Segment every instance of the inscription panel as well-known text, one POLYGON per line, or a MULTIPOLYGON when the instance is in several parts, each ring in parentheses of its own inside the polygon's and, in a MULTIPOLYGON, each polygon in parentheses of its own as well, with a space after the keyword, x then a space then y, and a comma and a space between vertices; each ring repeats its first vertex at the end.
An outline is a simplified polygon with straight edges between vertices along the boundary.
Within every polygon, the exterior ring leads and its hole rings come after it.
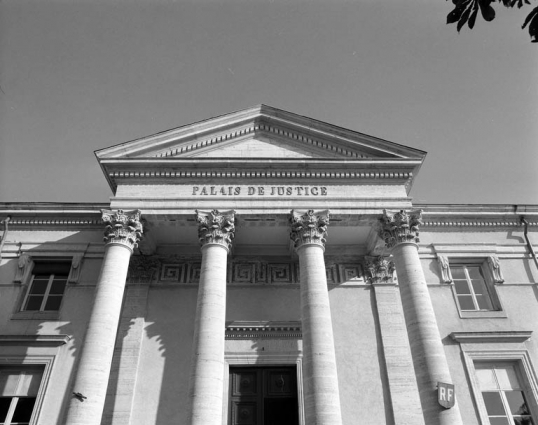
POLYGON ((192 186, 192 191, 191 195, 195 197, 202 196, 216 196, 227 197, 246 196, 269 197, 295 196, 304 197, 324 197, 328 196, 328 188, 325 186, 269 186, 265 185, 251 186, 240 185, 236 186, 207 186, 192 186))

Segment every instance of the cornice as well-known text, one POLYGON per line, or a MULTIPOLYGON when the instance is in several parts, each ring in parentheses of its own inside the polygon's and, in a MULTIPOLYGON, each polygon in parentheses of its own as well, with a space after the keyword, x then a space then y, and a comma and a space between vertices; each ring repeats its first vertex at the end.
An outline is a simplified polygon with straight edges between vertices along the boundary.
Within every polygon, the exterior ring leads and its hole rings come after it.
POLYGON ((424 218, 443 218, 455 216, 464 217, 488 217, 497 218, 505 216, 507 217, 512 216, 512 217, 525 215, 538 216, 538 205, 530 204, 427 204, 415 203, 413 207, 424 210, 424 218))
POLYGON ((505 227, 522 227, 521 218, 526 218, 529 222, 529 226, 538 226, 538 205, 489 204, 414 204, 414 207, 419 208, 423 210, 423 227, 477 227, 482 228, 505 227))
POLYGON ((227 339, 258 339, 262 338, 279 339, 301 339, 302 335, 301 322, 241 322, 232 322, 226 326, 225 337, 227 339))
MULTIPOLYGON (((477 220, 458 220, 457 219, 450 221, 438 221, 424 220, 421 227, 478 227, 482 228, 503 227, 521 227, 524 225, 519 221, 514 220, 508 221, 488 221, 476 219, 477 220)), ((538 222, 529 222, 529 226, 538 226, 538 222)))
POLYGON ((118 171, 109 173, 109 177, 114 179, 121 178, 143 178, 172 179, 183 178, 187 179, 198 178, 227 178, 234 179, 238 178, 242 179, 246 178, 281 179, 287 179, 291 178, 298 179, 373 179, 377 180, 382 179, 396 179, 400 180, 412 178, 412 172, 332 172, 328 171, 324 172, 294 171, 118 171))
POLYGON ((387 184, 403 184, 409 189, 414 177, 413 172, 420 163, 415 160, 389 160, 385 161, 353 160, 327 160, 249 159, 239 160, 230 158, 217 160, 210 158, 198 159, 194 160, 170 158, 162 159, 138 160, 134 159, 110 160, 103 161, 101 165, 107 172, 106 177, 114 192, 119 182, 137 183, 156 182, 164 184, 185 183, 195 180, 199 183, 202 179, 219 179, 223 181, 252 180, 284 180, 293 179, 297 181, 335 182, 341 182, 345 184, 369 183, 380 184, 386 181, 387 184))
POLYGON ((337 178, 350 178, 345 176, 347 170, 354 174, 351 178, 368 178, 368 168, 373 168, 378 175, 370 178, 383 179, 385 171, 389 178, 399 178, 409 188, 425 157, 425 152, 302 116, 263 105, 255 107, 188 125, 96 151, 95 154, 112 189, 116 190, 118 178, 189 178, 220 177, 212 174, 204 175, 202 170, 236 173, 232 178, 250 178, 249 173, 261 174, 265 178, 289 178, 285 173, 303 169, 311 174, 304 177, 297 173, 294 178, 307 178, 311 179, 330 178, 316 175, 323 173, 341 173, 337 178), (207 149, 219 149, 219 145, 257 137, 269 138, 289 145, 293 148, 303 148, 314 153, 317 158, 200 158, 196 151, 207 149), (268 168, 277 175, 267 177, 265 173, 268 168), (358 169, 367 173, 357 173, 358 169))
POLYGON ((41 213, 60 214, 65 215, 70 214, 74 215, 95 214, 100 214, 100 210, 108 207, 109 204, 105 203, 95 203, 87 202, 83 203, 39 202, 0 202, 0 210, 4 214, 23 214, 30 215, 37 212, 41 213))
POLYGON ((453 332, 449 335, 454 341, 462 343, 514 343, 519 343, 528 340, 534 331, 493 331, 491 332, 453 332))
POLYGON ((12 218, 9 223, 10 226, 85 226, 103 226, 102 220, 85 219, 48 219, 46 218, 42 219, 36 218, 32 219, 16 218, 12 218))
POLYGON ((95 203, 96 204, 86 203, 75 204, 61 203, 26 203, 0 203, 0 219, 6 216, 10 216, 9 227, 16 227, 53 226, 70 227, 103 227, 100 215, 100 208, 109 208, 109 204, 95 203))
POLYGON ((71 336, 63 334, 58 335, 0 335, 0 345, 22 345, 29 346, 33 345, 48 346, 58 346, 66 344, 71 338, 71 336))

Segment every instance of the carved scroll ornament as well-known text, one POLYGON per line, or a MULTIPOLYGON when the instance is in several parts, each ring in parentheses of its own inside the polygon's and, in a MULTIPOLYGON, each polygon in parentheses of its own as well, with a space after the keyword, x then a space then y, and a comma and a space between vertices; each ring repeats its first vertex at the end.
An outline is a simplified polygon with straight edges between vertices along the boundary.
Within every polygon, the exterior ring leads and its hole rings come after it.
POLYGON ((384 210, 382 218, 380 220, 379 233, 380 237, 384 240, 387 247, 391 248, 400 243, 410 242, 413 243, 419 243, 419 227, 422 223, 421 218, 422 211, 418 210, 407 212, 403 210, 396 212, 392 212, 384 210))
POLYGON ((500 262, 499 258, 495 255, 492 255, 488 257, 488 263, 495 283, 502 283, 505 281, 501 271, 500 262))
POLYGON ((329 224, 329 211, 326 210, 315 213, 314 210, 308 210, 306 213, 302 214, 292 210, 290 218, 291 229, 290 238, 294 243, 295 250, 306 244, 312 244, 319 245, 324 249, 327 235, 327 228, 329 224))
POLYGON ((141 213, 139 210, 127 211, 120 210, 114 211, 106 210, 102 210, 102 219, 105 224, 107 224, 104 234, 104 241, 107 243, 121 244, 132 250, 136 247, 138 242, 142 238, 143 227, 140 220, 141 213))
POLYGON ((14 281, 20 283, 24 283, 28 282, 28 278, 31 270, 33 266, 32 258, 27 254, 21 254, 18 260, 16 272, 15 276, 14 281))
POLYGON ((443 283, 445 283, 449 284, 453 282, 453 280, 450 269, 448 257, 441 255, 440 254, 437 258, 440 267, 442 278, 443 283))
POLYGON ((68 282, 73 283, 77 283, 80 277, 81 267, 84 258, 84 254, 80 253, 78 254, 74 254, 72 259, 71 266, 71 267, 68 278, 68 282))
POLYGON ((235 229, 234 221, 235 217, 235 211, 233 210, 220 212, 218 210, 204 211, 196 210, 196 219, 198 223, 198 237, 201 244, 203 246, 207 244, 218 244, 223 246, 229 250, 232 245, 232 241, 234 237, 235 229))

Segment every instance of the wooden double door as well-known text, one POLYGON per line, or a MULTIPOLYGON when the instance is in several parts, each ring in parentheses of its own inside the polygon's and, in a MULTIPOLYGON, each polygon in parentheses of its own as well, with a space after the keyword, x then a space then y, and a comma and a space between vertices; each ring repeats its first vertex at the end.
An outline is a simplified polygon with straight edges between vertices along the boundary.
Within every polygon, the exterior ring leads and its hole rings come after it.
POLYGON ((287 367, 230 367, 229 392, 229 425, 299 425, 299 411, 297 393, 297 374, 295 365, 287 367))

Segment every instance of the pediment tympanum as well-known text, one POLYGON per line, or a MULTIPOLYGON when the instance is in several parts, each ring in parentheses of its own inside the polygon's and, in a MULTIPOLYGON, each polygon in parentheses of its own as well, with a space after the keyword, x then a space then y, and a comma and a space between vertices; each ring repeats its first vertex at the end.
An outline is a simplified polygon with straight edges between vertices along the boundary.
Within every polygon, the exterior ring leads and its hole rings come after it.
POLYGON ((194 157, 249 158, 303 158, 398 159, 423 159, 424 152, 360 133, 263 105, 181 127, 103 149, 96 152, 98 159, 185 158, 194 157))
POLYGON ((192 206, 191 200, 198 206, 221 197, 224 203, 235 209, 242 196, 257 202, 269 198, 304 199, 318 197, 321 204, 325 195, 351 205, 357 198, 405 200, 413 180, 425 157, 425 152, 260 104, 256 107, 195 123, 97 151, 96 156, 116 196, 114 206, 135 205, 134 198, 160 199, 161 204, 192 206))

